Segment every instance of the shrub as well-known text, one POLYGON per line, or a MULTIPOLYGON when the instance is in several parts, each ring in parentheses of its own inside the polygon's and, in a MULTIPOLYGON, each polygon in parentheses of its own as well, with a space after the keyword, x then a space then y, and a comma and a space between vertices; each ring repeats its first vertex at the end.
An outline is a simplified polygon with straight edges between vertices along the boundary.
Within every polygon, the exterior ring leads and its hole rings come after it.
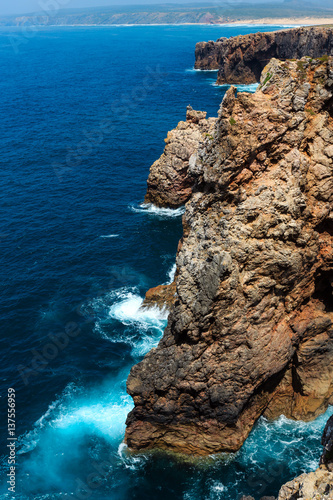
POLYGON ((265 79, 263 83, 263 86, 266 85, 267 82, 271 79, 273 75, 268 72, 265 79))

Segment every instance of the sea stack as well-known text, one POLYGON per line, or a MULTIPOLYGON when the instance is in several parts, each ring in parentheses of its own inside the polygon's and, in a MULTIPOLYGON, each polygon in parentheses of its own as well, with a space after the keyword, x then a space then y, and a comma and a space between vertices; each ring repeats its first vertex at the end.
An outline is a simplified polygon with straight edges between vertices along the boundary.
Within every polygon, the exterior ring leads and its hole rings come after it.
POLYGON ((189 167, 190 163, 195 161, 195 155, 201 143, 211 136, 216 122, 216 118, 206 118, 207 112, 195 111, 191 106, 187 106, 186 121, 181 121, 175 129, 169 132, 165 141, 166 145, 162 155, 151 167, 147 183, 148 185, 147 192, 145 198, 145 203, 151 203, 159 207, 178 208, 185 204, 191 198, 194 179, 189 172, 189 167))
POLYGON ((132 368, 126 386, 136 405, 127 418, 126 444, 133 450, 156 448, 197 455, 239 450, 260 415, 273 419, 283 414, 294 419, 311 420, 324 412, 333 401, 333 303, 332 299, 333 265, 333 57, 307 58, 285 62, 274 59, 263 70, 259 86, 255 94, 237 93, 233 86, 226 92, 212 137, 199 148, 195 162, 189 164, 189 173, 195 181, 183 220, 183 237, 177 253, 176 295, 165 333, 157 348, 148 353, 142 362, 132 368))

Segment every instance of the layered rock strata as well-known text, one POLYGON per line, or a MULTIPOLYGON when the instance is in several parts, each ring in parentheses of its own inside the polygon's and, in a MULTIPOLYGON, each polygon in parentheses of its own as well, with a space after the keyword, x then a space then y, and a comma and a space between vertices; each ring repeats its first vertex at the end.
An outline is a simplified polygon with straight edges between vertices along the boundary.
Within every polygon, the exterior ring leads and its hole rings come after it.
POLYGON ((176 128, 170 132, 165 140, 166 146, 162 155, 151 167, 149 177, 147 182, 148 186, 145 198, 145 203, 151 203, 157 206, 162 207, 177 208, 185 204, 191 196, 194 179, 189 173, 189 164, 194 159, 194 155, 198 149, 200 143, 211 136, 216 122, 216 118, 212 118, 206 119, 207 113, 193 110, 191 106, 187 107, 186 122, 181 121, 176 128))
POLYGON ((127 418, 126 442, 131 449, 159 448, 200 455, 239 449, 260 415, 266 415, 272 418, 282 414, 292 418, 308 420, 317 417, 333 402, 333 330, 332 325, 333 231, 333 57, 324 61, 305 59, 298 61, 281 62, 273 59, 262 74, 261 83, 255 94, 239 93, 237 97, 235 88, 229 89, 223 101, 213 138, 199 150, 197 161, 189 168, 197 183, 183 219, 184 233, 177 257, 177 295, 163 339, 130 373, 127 386, 136 406, 127 418))
POLYGON ((219 69, 217 84, 246 84, 258 82, 263 69, 273 57, 282 60, 293 59, 299 59, 305 56, 314 58, 333 54, 333 28, 316 27, 312 28, 304 27, 268 33, 259 33, 227 38, 221 38, 214 42, 201 42, 196 45, 195 55, 196 59, 195 68, 200 69, 219 69))

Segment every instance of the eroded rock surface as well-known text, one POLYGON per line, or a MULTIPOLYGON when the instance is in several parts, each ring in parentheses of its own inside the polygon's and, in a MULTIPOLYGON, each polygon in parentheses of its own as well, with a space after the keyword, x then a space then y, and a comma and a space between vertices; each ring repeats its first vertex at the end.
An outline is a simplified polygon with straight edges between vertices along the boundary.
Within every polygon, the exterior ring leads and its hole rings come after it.
POLYGON ((320 468, 316 471, 308 474, 304 474, 283 486, 279 493, 278 500, 333 500, 333 474, 326 470, 320 468))
POLYGON ((281 62, 273 59, 262 74, 261 85, 254 94, 236 93, 235 88, 229 89, 222 104, 213 138, 199 149, 197 160, 189 169, 196 182, 183 219, 184 233, 177 257, 176 298, 163 339, 130 373, 127 386, 136 406, 127 418, 126 443, 134 450, 157 447, 170 450, 200 455, 239 449, 260 415, 273 418, 283 414, 291 418, 309 420, 324 412, 333 401, 333 312, 332 293, 333 271, 333 57, 323 61, 304 58, 300 61, 281 62))
POLYGON ((189 173, 189 165, 194 159, 200 143, 210 137, 217 119, 213 118, 206 119, 207 113, 193 110, 190 106, 187 109, 186 122, 181 121, 176 128, 170 132, 165 140, 166 146, 163 154, 151 167, 149 177, 147 182, 148 186, 147 193, 145 197, 145 203, 151 203, 157 206, 162 207, 177 208, 185 204, 191 196, 194 179, 189 173))
POLYGON ((227 38, 221 38, 214 42, 201 42, 196 45, 195 58, 196 56, 195 69, 219 69, 217 84, 246 84, 258 82, 263 68, 267 65, 271 58, 277 58, 281 60, 294 59, 299 59, 305 56, 314 58, 333 54, 333 28, 316 27, 310 28, 303 27, 299 28, 267 33, 258 33, 227 38))
POLYGON ((146 294, 145 299, 142 305, 143 308, 156 307, 156 306, 162 309, 171 309, 175 302, 176 298, 176 285, 174 281, 173 283, 159 286, 149 289, 146 294))

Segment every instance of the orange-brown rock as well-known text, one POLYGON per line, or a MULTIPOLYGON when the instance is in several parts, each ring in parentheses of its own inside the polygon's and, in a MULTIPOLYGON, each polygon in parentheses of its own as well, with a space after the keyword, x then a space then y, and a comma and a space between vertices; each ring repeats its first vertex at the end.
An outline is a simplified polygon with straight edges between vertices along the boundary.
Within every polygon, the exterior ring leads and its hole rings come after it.
POLYGON ((194 179, 189 173, 189 165, 194 159, 200 143, 211 137, 212 131, 216 122, 216 118, 212 118, 206 119, 207 113, 193 110, 190 106, 187 109, 186 122, 181 121, 176 128, 170 132, 165 140, 166 146, 163 154, 151 167, 147 183, 148 185, 147 192, 145 198, 145 203, 151 203, 159 207, 177 208, 185 204, 191 196, 194 179))
POLYGON ((289 482, 282 487, 277 500, 333 500, 333 473, 322 467, 320 467, 314 472, 303 474, 297 478, 289 482))
POLYGON ((305 56, 314 58, 333 54, 333 29, 322 27, 302 27, 298 28, 274 32, 249 34, 229 38, 221 38, 214 42, 201 42, 196 45, 195 58, 196 56, 195 69, 219 69, 217 84, 245 84, 258 82, 263 68, 267 65, 271 58, 277 58, 281 60, 294 59, 299 59, 305 56))
POLYGON ((176 294, 176 286, 175 281, 172 284, 162 285, 149 289, 146 294, 145 299, 141 307, 152 307, 157 306, 162 309, 167 308, 165 309, 170 309, 174 305, 176 294))
POLYGON ((128 392, 133 396, 135 407, 127 418, 126 443, 135 450, 155 447, 199 455, 239 449, 258 418, 264 414, 273 417, 284 414, 293 418, 311 419, 325 411, 333 401, 333 235, 333 57, 320 60, 280 61, 273 59, 263 71, 260 85, 255 94, 239 93, 233 87, 228 90, 221 107, 213 138, 199 148, 196 161, 189 168, 196 183, 183 219, 184 234, 177 256, 176 298, 163 339, 131 372, 128 381, 128 392))

